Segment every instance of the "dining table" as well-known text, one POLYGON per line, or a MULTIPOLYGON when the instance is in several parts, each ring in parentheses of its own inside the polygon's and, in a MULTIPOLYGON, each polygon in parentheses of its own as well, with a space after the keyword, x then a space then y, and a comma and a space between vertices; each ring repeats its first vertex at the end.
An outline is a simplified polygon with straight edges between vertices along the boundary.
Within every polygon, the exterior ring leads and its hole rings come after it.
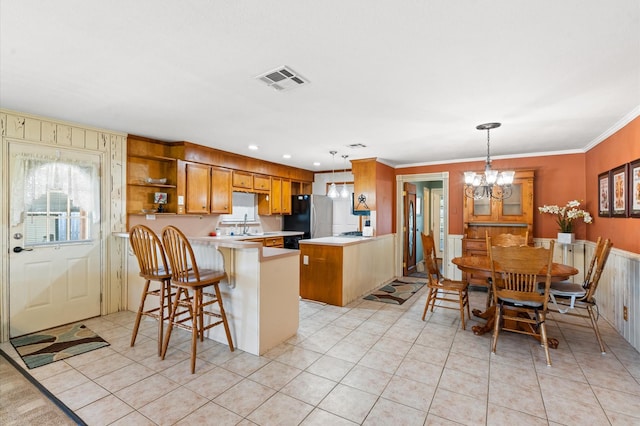
MULTIPOLYGON (((488 280, 491 276, 491 262, 489 256, 460 256, 452 259, 452 263, 456 265, 462 272, 471 273, 475 276, 486 276, 488 280)), ((481 335, 493 330, 495 322, 495 304, 491 304, 484 312, 479 309, 472 309, 472 314, 488 321, 483 325, 472 326, 472 331, 477 335, 481 335)), ((579 273, 578 269, 569 265, 553 262, 551 270, 551 282, 566 280, 579 273)), ((557 339, 550 337, 547 340, 550 348, 556 349, 559 343, 557 339)), ((546 271, 540 271, 539 279, 542 283, 546 278, 546 271)))

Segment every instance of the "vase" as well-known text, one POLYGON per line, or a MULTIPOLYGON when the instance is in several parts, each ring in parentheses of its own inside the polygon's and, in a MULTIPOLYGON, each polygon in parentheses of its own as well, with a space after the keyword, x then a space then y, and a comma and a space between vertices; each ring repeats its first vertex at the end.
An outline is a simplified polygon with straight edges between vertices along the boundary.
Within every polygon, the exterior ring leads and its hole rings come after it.
POLYGON ((575 241, 575 234, 573 233, 569 233, 559 232, 557 236, 557 241, 558 243, 567 244, 573 244, 575 241))

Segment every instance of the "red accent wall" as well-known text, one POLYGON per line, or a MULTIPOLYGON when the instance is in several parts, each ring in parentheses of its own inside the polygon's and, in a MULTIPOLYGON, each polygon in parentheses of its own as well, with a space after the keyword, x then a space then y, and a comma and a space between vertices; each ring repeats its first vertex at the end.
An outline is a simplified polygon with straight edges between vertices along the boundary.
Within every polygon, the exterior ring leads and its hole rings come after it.
MULTIPOLYGON (((599 173, 640 158, 640 116, 626 126, 584 154, 553 155, 499 160, 492 160, 492 167, 499 170, 512 169, 535 170, 534 189, 534 207, 538 207, 547 204, 565 205, 568 201, 577 199, 582 202, 582 207, 594 215, 594 223, 586 225, 579 219, 574 228, 577 239, 596 240, 598 236, 608 237, 613 241, 614 247, 636 253, 640 253, 640 218, 602 218, 597 216, 597 177, 599 173)), ((464 170, 484 170, 484 161, 401 168, 395 170, 396 175, 449 172, 449 234, 463 234, 463 215, 462 208, 463 198, 464 170)), ((534 211, 534 238, 552 238, 557 235, 558 229, 553 216, 534 211)))

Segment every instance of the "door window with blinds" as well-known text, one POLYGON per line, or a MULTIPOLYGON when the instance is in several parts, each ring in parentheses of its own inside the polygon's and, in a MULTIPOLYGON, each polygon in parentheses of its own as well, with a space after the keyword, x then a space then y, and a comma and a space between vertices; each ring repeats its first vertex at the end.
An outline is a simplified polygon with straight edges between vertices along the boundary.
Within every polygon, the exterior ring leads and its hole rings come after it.
POLYGON ((23 225, 24 245, 29 246, 46 244, 75 243, 90 241, 96 238, 100 219, 100 202, 99 157, 90 155, 79 158, 71 153, 53 149, 46 149, 36 152, 23 151, 13 152, 10 157, 11 183, 12 189, 11 222, 12 226, 23 225))

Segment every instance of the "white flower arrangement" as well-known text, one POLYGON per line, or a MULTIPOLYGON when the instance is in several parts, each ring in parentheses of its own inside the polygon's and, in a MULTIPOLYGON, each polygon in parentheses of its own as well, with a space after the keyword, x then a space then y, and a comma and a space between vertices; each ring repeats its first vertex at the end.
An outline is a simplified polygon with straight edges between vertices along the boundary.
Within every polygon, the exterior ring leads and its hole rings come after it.
POLYGON ((579 210, 580 202, 576 200, 568 202, 565 207, 560 207, 557 205, 545 205, 538 208, 540 213, 547 213, 556 215, 556 222, 559 224, 560 232, 567 233, 573 233, 573 221, 579 218, 583 218, 584 223, 592 223, 593 219, 590 213, 580 208, 579 210))

